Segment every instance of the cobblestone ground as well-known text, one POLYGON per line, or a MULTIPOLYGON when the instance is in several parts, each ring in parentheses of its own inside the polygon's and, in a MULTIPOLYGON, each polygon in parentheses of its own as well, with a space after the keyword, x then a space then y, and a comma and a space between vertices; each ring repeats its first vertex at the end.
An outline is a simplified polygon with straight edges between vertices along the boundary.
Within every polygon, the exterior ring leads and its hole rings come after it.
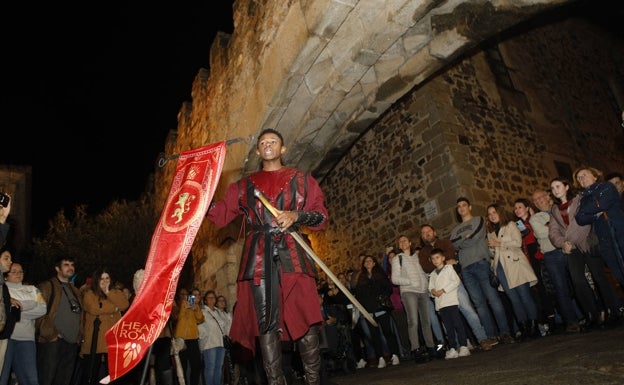
POLYGON ((495 345, 491 351, 472 350, 472 356, 450 360, 438 360, 423 364, 417 364, 412 361, 403 361, 397 366, 389 366, 383 369, 371 368, 358 369, 352 374, 334 373, 328 379, 335 385, 391 385, 416 384, 431 385, 438 384, 471 385, 501 384, 518 385, 566 385, 583 384, 620 385, 624 384, 624 325, 601 330, 594 330, 579 334, 557 334, 508 345, 495 345))

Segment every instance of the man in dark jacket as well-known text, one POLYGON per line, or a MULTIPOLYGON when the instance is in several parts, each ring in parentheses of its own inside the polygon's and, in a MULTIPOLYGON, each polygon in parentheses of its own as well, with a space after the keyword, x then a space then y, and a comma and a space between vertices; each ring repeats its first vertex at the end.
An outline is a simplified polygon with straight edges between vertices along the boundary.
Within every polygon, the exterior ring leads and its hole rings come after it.
POLYGON ((605 176, 605 180, 610 182, 615 186, 617 190, 620 195, 620 200, 622 208, 624 209, 624 176, 619 172, 613 172, 606 175, 605 176))
POLYGON ((36 329, 38 333, 37 356, 37 363, 40 385, 70 385, 82 338, 81 334, 82 310, 79 291, 70 280, 75 271, 74 262, 70 257, 60 257, 55 264, 56 276, 42 282, 37 286, 47 304, 48 313, 36 321, 36 329))
MULTIPOLYGON (((0 248, 4 245, 6 241, 10 227, 9 223, 7 221, 11 209, 11 205, 10 196, 7 195, 9 198, 8 202, 6 206, 0 205, 0 248)), ((3 282, 4 278, 0 276, 0 282, 3 282)))

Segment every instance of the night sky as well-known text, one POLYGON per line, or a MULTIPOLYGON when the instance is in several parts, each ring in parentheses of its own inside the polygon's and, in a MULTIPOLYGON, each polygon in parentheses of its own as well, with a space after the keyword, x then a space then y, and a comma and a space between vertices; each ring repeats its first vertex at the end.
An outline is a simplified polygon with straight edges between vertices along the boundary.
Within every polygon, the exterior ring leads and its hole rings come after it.
POLYGON ((116 199, 135 200, 140 196, 161 152, 168 132, 177 128, 177 115, 183 103, 191 100, 191 85, 200 68, 208 68, 210 46, 217 31, 233 32, 232 0, 177 1, 168 6, 152 2, 147 6, 107 3, 78 3, 72 6, 58 2, 3 6, 2 37, 1 105, 0 165, 32 165, 32 188, 33 230, 36 236, 46 230, 48 222, 62 207, 70 217, 76 204, 86 204, 92 213, 98 212, 116 199))

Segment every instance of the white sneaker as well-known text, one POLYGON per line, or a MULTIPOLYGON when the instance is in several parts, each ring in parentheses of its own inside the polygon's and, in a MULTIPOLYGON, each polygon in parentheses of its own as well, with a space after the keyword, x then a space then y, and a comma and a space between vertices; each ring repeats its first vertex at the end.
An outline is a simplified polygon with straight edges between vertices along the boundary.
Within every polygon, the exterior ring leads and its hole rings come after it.
POLYGON ((475 347, 474 346, 469 339, 467 342, 467 348, 472 351, 472 349, 473 351, 475 347))
POLYGON ((386 367, 386 363, 383 357, 380 357, 379 360, 377 368, 384 368, 386 367))
POLYGON ((367 362, 363 359, 362 358, 357 362, 356 367, 358 369, 365 368, 367 364, 367 362))
POLYGON ((391 363, 394 367, 395 366, 400 364, 400 360, 396 354, 393 354, 391 358, 391 363))
POLYGON ((458 353, 454 348, 450 348, 446 353, 445 355, 445 359, 454 359, 459 357, 458 353))
POLYGON ((464 357, 472 355, 468 347, 464 346, 461 346, 459 349, 458 353, 458 357, 464 357))

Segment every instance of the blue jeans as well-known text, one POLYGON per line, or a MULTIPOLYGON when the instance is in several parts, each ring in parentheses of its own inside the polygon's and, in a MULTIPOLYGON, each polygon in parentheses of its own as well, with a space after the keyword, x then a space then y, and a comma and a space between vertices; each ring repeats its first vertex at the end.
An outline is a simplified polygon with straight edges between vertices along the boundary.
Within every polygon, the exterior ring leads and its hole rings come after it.
POLYGON ((503 267, 500 263, 497 268, 497 276, 505 292, 511 303, 517 322, 521 324, 529 320, 537 320, 538 315, 537 306, 532 296, 530 289, 530 285, 528 282, 510 289, 503 267))
POLYGON ((551 251, 544 253, 544 264, 549 274, 554 287, 559 311, 563 319, 567 322, 578 322, 577 312, 572 293, 570 289, 570 283, 568 267, 568 256, 564 254, 561 249, 556 249, 551 251))
POLYGON ((10 339, 8 342, 2 372, 0 379, 0 384, 7 384, 10 378, 11 368, 14 372, 20 385, 38 385, 37 367, 36 360, 36 346, 34 341, 22 341, 10 339))
POLYGON ((429 307, 431 327, 432 327, 432 331, 437 343, 444 344, 445 340, 444 333, 443 335, 442 329, 438 315, 435 309, 435 302, 434 298, 431 298, 430 306, 429 307))
POLYGON ((476 311, 473 306, 469 296, 463 284, 461 281, 458 288, 458 292, 459 308, 460 312, 466 320, 478 342, 480 342, 485 339, 487 339, 487 335, 479 317, 476 311))
POLYGON ((358 327, 360 331, 361 340, 364 346, 364 352, 367 358, 375 357, 376 355, 372 340, 372 336, 369 328, 368 323, 364 317, 360 316, 358 320, 358 327))
POLYGON ((492 287, 489 282, 490 264, 485 259, 465 267, 462 266, 462 280, 476 309, 482 324, 489 338, 498 335, 497 330, 502 334, 509 334, 510 330, 506 316, 505 309, 499 297, 497 290, 492 287), (493 320, 496 320, 497 328, 493 320))
MULTIPOLYGON (((374 317, 379 327, 372 326, 363 316, 359 317, 363 327, 361 328, 368 330, 368 335, 370 336, 375 356, 381 357, 387 354, 400 356, 401 352, 399 348, 397 337, 393 333, 391 324, 394 320, 389 312, 386 311, 381 314, 374 317)), ((368 355, 370 352, 367 347, 368 355)), ((371 358, 373 356, 370 355, 367 357, 371 358)))
POLYGON ((222 379, 224 358, 225 356, 225 347, 214 347, 202 351, 204 370, 203 368, 204 381, 204 385, 221 385, 222 379))

